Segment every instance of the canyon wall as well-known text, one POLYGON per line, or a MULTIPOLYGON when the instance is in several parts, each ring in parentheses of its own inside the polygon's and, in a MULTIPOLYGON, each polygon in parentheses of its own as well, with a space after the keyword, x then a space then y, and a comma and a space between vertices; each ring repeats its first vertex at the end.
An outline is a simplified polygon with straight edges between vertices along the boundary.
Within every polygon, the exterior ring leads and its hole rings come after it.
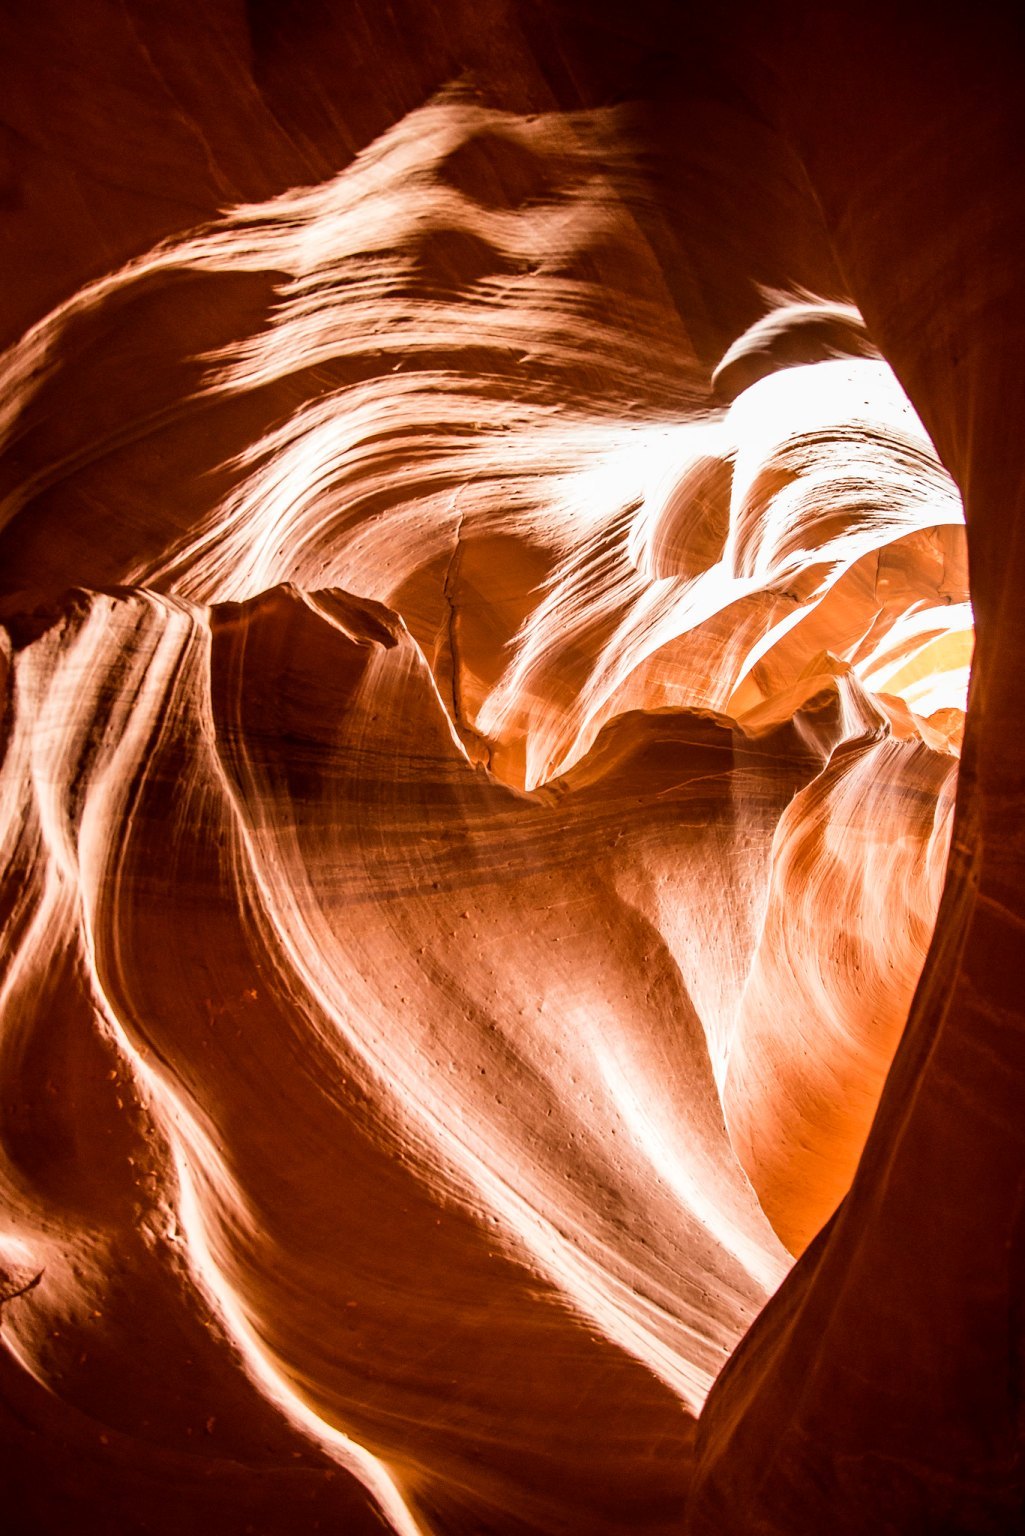
POLYGON ((1022 182, 1017 19, 993 7, 959 26, 906 13, 749 6, 722 18, 670 4, 349 4, 48 4, 5 9, 0 567, 3 893, 0 992, 0 1352, 7 1498, 18 1531, 527 1533, 1013 1531, 1021 1528, 1022 1182, 1018 704, 1022 182))

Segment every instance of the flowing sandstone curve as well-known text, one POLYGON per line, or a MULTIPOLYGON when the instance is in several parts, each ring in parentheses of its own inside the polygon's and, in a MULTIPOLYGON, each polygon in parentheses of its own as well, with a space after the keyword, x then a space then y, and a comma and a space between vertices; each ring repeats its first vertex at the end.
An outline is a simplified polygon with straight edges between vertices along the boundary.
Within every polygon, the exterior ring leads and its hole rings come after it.
POLYGON ((711 345, 661 255, 643 127, 628 107, 500 111, 462 82, 399 115, 344 168, 245 202, 82 283, 9 346, 2 367, 3 771, 3 1393, 18 1430, 10 1467, 30 1528, 170 1529, 206 1510, 222 1530, 391 1529, 406 1533, 746 1530, 782 1328, 821 1260, 822 1238, 770 1299, 849 1190, 924 963, 946 873, 973 635, 961 497, 888 362, 892 320, 807 272, 763 273, 711 345), (67 1446, 70 1471, 40 1486, 39 1444, 67 1446), (717 1389, 720 1368, 767 1307, 717 1389))

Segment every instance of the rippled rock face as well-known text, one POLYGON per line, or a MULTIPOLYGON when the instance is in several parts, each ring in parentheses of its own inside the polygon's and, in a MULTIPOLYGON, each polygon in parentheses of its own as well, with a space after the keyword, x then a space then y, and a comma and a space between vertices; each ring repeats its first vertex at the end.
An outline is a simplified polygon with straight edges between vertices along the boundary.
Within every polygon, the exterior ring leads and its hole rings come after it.
POLYGON ((667 64, 657 8, 583 30, 568 6, 405 14, 399 33, 356 6, 357 27, 312 4, 166 18, 99 6, 89 37, 59 4, 11 24, 15 129, 9 238, 23 269, 0 369, 3 949, 0 1366, 18 1530, 493 1533, 1012 1530, 1018 1517, 1019 1188, 1016 818, 1014 538, 1016 482, 1005 411, 1020 366, 1005 268, 1017 205, 996 196, 1007 125, 998 59, 952 85, 953 34, 910 81, 886 31, 760 15, 726 36, 702 22, 667 64), (55 199, 76 153, 98 188, 91 220, 70 209, 64 266, 52 254, 55 199), (935 157, 984 78, 987 103, 949 183, 935 157), (975 299, 956 285, 983 210, 992 230, 975 299), (808 83, 814 47, 850 55, 834 84, 808 83), (863 121, 858 90, 890 69, 889 106, 863 121), (905 156, 921 180, 879 187, 886 154, 905 156), (966 690, 974 646, 965 510, 980 631, 966 737, 966 690), (64 81, 63 109, 40 126, 37 91, 64 81))

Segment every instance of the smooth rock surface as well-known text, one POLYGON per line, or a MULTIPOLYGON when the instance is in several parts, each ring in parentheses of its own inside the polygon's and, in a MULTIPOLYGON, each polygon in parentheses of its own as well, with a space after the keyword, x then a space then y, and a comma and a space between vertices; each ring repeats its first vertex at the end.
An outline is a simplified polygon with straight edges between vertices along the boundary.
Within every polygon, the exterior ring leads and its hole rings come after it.
POLYGON ((709 17, 669 4, 494 3, 73 5, 49 1, 3 16, 7 179, 0 234, 10 277, 0 297, 0 746, 0 1386, 5 1497, 17 1530, 518 1533, 999 1532, 1021 1529, 1021 736, 1019 710, 1023 191, 1016 20, 993 8, 964 23, 778 5, 709 17))

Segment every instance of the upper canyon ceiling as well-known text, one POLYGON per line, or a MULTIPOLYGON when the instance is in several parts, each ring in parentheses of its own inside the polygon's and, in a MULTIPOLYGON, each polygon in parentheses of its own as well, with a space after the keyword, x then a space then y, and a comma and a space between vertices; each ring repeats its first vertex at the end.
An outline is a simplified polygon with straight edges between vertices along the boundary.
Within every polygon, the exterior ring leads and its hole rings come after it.
POLYGON ((911 18, 758 6, 721 22, 674 5, 464 4, 122 5, 6 7, 8 182, 0 223, 12 275, 0 306, 0 847, 0 1385, 15 1531, 378 1532, 415 1536, 1017 1531, 1021 1526, 1024 1064, 1017 978, 1022 931, 1019 528, 1024 190, 1011 77, 1021 44, 1013 17, 924 35, 911 18))

